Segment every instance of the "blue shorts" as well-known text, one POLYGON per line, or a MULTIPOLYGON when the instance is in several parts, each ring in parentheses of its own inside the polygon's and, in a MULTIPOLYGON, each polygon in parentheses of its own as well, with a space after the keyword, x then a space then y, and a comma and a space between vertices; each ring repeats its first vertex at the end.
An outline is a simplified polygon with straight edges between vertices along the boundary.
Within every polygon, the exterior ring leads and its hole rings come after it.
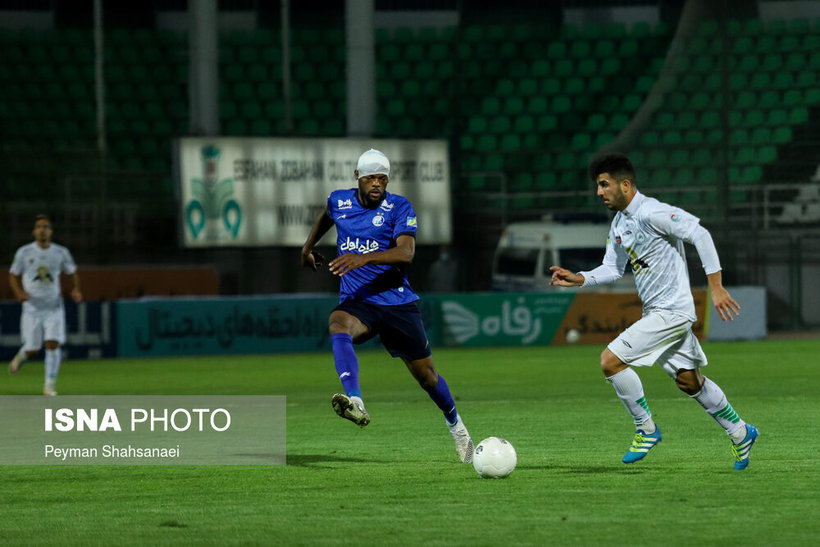
POLYGON ((379 334, 381 342, 392 356, 404 358, 413 361, 431 356, 431 351, 417 302, 392 306, 377 305, 354 300, 348 300, 338 305, 335 310, 343 311, 359 319, 369 330, 368 334, 355 340, 356 344, 362 343, 379 334))

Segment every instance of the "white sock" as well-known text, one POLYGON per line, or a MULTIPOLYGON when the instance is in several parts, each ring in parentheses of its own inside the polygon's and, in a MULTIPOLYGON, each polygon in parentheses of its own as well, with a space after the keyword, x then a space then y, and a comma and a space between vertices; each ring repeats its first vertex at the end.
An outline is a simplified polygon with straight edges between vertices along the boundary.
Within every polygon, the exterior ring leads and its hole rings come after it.
POLYGON ((643 429, 648 433, 652 433, 656 430, 654 423, 651 419, 651 413, 645 398, 640 378, 634 370, 629 367, 606 379, 613 385, 617 394, 632 417, 635 424, 643 429), (651 426, 651 431, 646 430, 651 426))
POLYGON ((55 385, 61 362, 61 348, 51 350, 45 349, 45 383, 46 387, 53 389, 54 385, 55 385))
POLYGON ((739 416, 728 402, 724 393, 720 387, 708 378, 704 377, 704 383, 702 389, 697 393, 690 397, 694 399, 704 408, 727 433, 733 440, 736 444, 741 442, 746 434, 745 422, 739 416))

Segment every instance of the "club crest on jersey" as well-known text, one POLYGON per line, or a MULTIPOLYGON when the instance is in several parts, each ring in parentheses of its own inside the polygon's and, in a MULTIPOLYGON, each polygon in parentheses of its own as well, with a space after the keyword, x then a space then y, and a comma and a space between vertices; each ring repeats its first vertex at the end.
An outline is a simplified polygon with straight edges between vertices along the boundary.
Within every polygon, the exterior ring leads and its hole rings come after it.
POLYGON ((406 226, 411 227, 416 227, 417 225, 417 217, 413 216, 414 217, 407 217, 406 224, 406 226))
POLYGON ((343 200, 339 199, 337 203, 337 208, 340 210, 348 209, 352 209, 353 205, 351 199, 343 200))
POLYGON ((377 227, 379 227, 383 225, 385 221, 384 217, 381 214, 375 215, 372 220, 372 224, 377 227))
POLYGON ((621 238, 620 236, 616 236, 615 241, 617 242, 615 243, 621 245, 621 238))
POLYGON ((674 222, 676 222, 680 219, 679 218, 676 214, 672 214, 671 216, 671 220, 674 222))

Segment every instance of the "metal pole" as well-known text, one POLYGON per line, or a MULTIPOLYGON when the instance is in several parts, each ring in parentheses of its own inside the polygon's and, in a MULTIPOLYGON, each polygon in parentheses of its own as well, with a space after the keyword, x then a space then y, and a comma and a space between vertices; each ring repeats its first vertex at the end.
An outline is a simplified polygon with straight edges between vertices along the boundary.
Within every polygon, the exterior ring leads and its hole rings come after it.
POLYGON ((102 157, 106 151, 105 105, 104 68, 103 58, 104 54, 103 47, 103 23, 102 0, 94 0, 94 18, 95 80, 96 120, 97 132, 97 147, 102 157))
POLYGON ((94 36, 95 58, 95 90, 98 160, 99 184, 98 204, 95 208, 93 238, 96 249, 101 248, 102 219, 106 195, 107 178, 105 172, 107 144, 105 110, 104 60, 103 37, 103 19, 102 0, 94 0, 94 36))
POLYGON ((285 130, 288 134, 292 133, 293 129, 291 102, 291 78, 290 63, 289 0, 281 0, 281 24, 282 46, 282 74, 283 80, 284 120, 285 130))

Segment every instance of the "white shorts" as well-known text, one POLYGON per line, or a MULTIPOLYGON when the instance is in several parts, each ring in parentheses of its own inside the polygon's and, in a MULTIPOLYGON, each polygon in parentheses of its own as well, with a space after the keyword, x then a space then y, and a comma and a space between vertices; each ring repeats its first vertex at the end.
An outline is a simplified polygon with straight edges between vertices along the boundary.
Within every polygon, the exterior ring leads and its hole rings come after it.
POLYGON ((61 345, 65 343, 66 334, 65 319, 65 313, 62 306, 48 310, 42 311, 23 311, 21 315, 20 328, 24 351, 37 351, 41 349, 44 341, 56 341, 61 345))
POLYGON ((606 347, 625 364, 633 366, 651 366, 656 363, 672 378, 676 377, 678 370, 694 370, 709 363, 696 337, 691 330, 693 322, 686 318, 674 313, 654 311, 644 316, 625 330, 606 347))

